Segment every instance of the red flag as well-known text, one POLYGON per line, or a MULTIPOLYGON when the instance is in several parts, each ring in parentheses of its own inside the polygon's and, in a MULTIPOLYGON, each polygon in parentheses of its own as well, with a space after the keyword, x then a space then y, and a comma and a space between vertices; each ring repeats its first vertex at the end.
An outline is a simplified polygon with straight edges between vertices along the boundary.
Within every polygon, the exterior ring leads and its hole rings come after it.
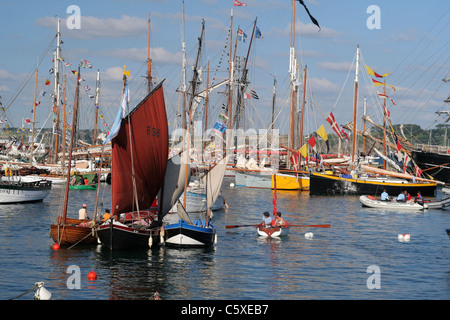
POLYGON ((31 123, 31 119, 30 118, 26 118, 25 121, 27 123, 31 123))
POLYGON ((347 140, 349 140, 349 138, 347 134, 343 128, 341 131, 341 135, 346 137, 347 140))
POLYGON ((386 117, 387 116, 390 120, 390 113, 388 109, 384 106, 383 105, 384 109, 384 113, 386 117))
POLYGON ((330 124, 332 128, 337 134, 340 139, 342 139, 343 138, 340 131, 333 114, 331 111, 329 115, 326 119, 326 121, 330 124))
POLYGON ((402 147, 399 141, 398 140, 398 139, 395 133, 394 134, 394 135, 396 143, 397 148, 397 152, 401 152, 399 151, 403 148, 402 147))
POLYGON ((50 85, 51 81, 50 83, 50 80, 47 79, 45 82, 45 85, 50 85))
POLYGON ((246 6, 248 5, 237 0, 234 0, 234 6, 246 6))
POLYGON ((315 140, 315 136, 314 135, 308 140, 308 144, 312 147, 310 148, 314 148, 316 143, 315 140))
POLYGON ((291 156, 290 159, 291 163, 296 171, 298 168, 298 156, 299 155, 295 154, 291 156))

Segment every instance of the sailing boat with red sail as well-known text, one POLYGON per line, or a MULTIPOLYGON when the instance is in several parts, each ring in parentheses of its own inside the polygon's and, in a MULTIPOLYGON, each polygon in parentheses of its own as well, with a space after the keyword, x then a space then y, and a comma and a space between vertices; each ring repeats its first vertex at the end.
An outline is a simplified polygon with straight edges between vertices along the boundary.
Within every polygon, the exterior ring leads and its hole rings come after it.
POLYGON ((112 187, 112 206, 111 211, 114 218, 104 223, 97 228, 97 235, 102 244, 113 249, 120 249, 151 246, 154 240, 159 241, 159 230, 160 220, 156 211, 149 210, 164 182, 168 158, 168 126, 162 82, 154 89, 124 118, 125 108, 128 104, 128 95, 127 78, 124 74, 124 91, 121 108, 111 131, 113 131, 105 142, 111 141, 112 147, 112 167, 111 171, 112 187), (113 132, 116 127, 118 132, 113 132))

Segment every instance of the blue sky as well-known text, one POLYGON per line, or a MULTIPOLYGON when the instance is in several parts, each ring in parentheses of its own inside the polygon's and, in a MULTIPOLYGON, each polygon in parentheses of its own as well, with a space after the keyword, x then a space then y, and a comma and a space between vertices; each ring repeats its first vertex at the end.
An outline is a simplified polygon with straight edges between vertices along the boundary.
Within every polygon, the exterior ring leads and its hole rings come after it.
MULTIPOLYGON (((340 125, 352 120, 353 104, 354 63, 357 44, 362 50, 358 112, 362 112, 363 99, 367 98, 368 112, 376 122, 381 122, 381 101, 375 92, 383 90, 373 86, 364 66, 366 64, 379 74, 390 73, 385 82, 396 87, 396 92, 388 87, 386 93, 396 102, 395 106, 388 100, 392 123, 415 123, 429 129, 446 119, 435 115, 436 111, 450 109, 443 101, 450 93, 450 83, 443 83, 442 78, 449 78, 449 38, 450 4, 446 0, 419 1, 304 0, 310 11, 320 24, 321 30, 312 24, 303 7, 296 1, 296 50, 301 66, 308 65, 306 133, 316 131, 320 125, 325 124, 327 131, 331 131, 324 118, 332 111, 340 125), (366 23, 371 14, 366 11, 371 4, 380 7, 381 29, 369 29, 366 23)), ((165 94, 170 125, 173 130, 181 96, 177 91, 181 82, 181 22, 182 0, 177 0, 13 1, 3 0, 0 5, 0 40, 2 44, 0 67, 0 96, 10 127, 20 126, 22 119, 31 117, 34 92, 34 70, 41 54, 48 52, 39 65, 38 94, 52 89, 43 85, 46 79, 54 80, 48 71, 53 67, 51 54, 55 44, 52 40, 56 32, 56 16, 61 17, 62 57, 74 65, 62 68, 67 76, 67 97, 69 106, 73 105, 74 81, 70 71, 82 58, 92 62, 93 69, 82 69, 82 77, 93 95, 97 69, 101 74, 101 94, 100 113, 105 118, 99 122, 111 125, 119 104, 122 68, 125 64, 130 72, 131 103, 137 103, 145 93, 144 78, 146 70, 147 46, 147 22, 149 14, 151 19, 151 57, 153 62, 155 81, 165 79, 165 94), (76 4, 81 10, 81 29, 68 30, 66 26, 67 8, 76 4)), ((248 127, 267 128, 271 113, 273 77, 277 79, 277 126, 283 131, 287 130, 288 122, 290 0, 244 0, 246 7, 232 7, 233 0, 185 0, 185 37, 188 59, 188 80, 196 53, 202 18, 206 24, 206 34, 201 63, 204 69, 202 86, 206 86, 206 66, 210 64, 210 84, 228 78, 227 35, 230 25, 230 13, 233 8, 233 39, 239 26, 248 36, 246 43, 238 42, 238 55, 246 56, 255 17, 264 38, 253 41, 248 61, 250 88, 255 90, 260 99, 248 101, 248 127)), ((36 110, 37 126, 50 126, 51 103, 48 97, 37 97, 41 103, 36 110)), ((91 99, 84 91, 82 97, 83 110, 80 121, 87 127, 91 125, 95 108, 91 99)), ((223 86, 211 101, 210 123, 216 120, 224 101, 223 86)))

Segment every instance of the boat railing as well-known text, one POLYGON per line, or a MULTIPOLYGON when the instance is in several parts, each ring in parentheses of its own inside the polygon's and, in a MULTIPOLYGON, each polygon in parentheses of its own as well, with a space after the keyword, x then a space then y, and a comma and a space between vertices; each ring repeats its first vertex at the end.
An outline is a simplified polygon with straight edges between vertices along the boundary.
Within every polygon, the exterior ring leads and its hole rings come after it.
POLYGON ((450 147, 443 146, 437 145, 433 145, 419 144, 415 146, 415 150, 418 151, 430 152, 435 153, 446 154, 450 154, 450 147))

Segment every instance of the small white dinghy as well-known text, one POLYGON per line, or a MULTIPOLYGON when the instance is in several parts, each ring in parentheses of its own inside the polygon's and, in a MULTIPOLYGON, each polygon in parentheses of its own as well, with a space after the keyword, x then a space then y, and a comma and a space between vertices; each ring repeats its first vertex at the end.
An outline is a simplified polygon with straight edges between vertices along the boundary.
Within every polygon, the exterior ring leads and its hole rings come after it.
POLYGON ((421 210, 429 208, 426 203, 422 204, 415 202, 406 202, 386 201, 382 201, 372 196, 363 195, 359 197, 362 204, 364 206, 372 208, 397 209, 406 210, 421 210))

